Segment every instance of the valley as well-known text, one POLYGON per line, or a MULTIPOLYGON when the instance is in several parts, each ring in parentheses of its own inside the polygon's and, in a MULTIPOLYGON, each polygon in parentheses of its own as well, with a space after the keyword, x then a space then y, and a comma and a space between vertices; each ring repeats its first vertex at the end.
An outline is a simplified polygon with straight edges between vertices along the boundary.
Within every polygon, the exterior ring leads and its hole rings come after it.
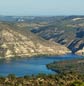
POLYGON ((27 16, 15 16, 17 17, 11 16, 0 16, 0 86, 46 86, 83 86, 84 84, 84 38, 84 16, 56 16, 48 17, 42 16, 44 17, 37 16, 39 17, 27 16))

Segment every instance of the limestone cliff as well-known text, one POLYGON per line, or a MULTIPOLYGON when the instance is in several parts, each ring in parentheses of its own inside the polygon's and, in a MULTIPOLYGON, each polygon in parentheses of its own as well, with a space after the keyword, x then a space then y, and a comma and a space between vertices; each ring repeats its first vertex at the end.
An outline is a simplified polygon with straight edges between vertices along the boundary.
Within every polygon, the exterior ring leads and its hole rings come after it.
POLYGON ((63 46, 50 41, 47 41, 36 36, 29 31, 21 30, 11 26, 11 25, 3 23, 0 23, 0 57, 2 57, 6 58, 18 56, 23 57, 29 57, 37 55, 47 55, 45 54, 50 55, 60 55, 65 54, 70 52, 67 48, 63 46))

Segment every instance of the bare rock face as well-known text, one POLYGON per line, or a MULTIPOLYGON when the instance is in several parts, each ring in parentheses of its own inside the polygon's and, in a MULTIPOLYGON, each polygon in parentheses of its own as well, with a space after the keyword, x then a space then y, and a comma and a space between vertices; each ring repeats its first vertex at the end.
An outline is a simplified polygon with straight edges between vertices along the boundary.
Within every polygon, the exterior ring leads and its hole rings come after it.
POLYGON ((84 46, 83 49, 80 50, 76 52, 76 54, 84 56, 84 46))
POLYGON ((17 28, 10 26, 12 25, 1 23, 0 24, 0 57, 6 58, 18 56, 23 57, 29 57, 37 55, 60 55, 68 53, 70 53, 70 52, 67 48, 63 46, 50 41, 47 41, 36 36, 29 31, 26 32, 25 30, 15 29, 17 28))

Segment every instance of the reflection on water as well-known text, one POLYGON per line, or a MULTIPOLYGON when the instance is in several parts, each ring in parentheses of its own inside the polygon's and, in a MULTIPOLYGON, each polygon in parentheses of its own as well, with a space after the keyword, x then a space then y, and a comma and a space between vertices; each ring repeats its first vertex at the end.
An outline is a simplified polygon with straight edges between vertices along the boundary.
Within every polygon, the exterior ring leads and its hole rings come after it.
POLYGON ((53 56, 49 57, 45 56, 47 57, 41 57, 27 58, 16 58, 8 60, 3 60, 5 59, 1 60, 0 61, 0 75, 6 76, 7 75, 13 73, 11 74, 16 74, 18 76, 22 76, 27 74, 30 75, 34 74, 43 73, 50 74, 55 73, 55 72, 46 68, 46 64, 50 63, 54 61, 58 61, 71 59, 78 58, 83 58, 80 56, 75 55, 71 54, 67 54, 69 55, 57 56, 53 56))

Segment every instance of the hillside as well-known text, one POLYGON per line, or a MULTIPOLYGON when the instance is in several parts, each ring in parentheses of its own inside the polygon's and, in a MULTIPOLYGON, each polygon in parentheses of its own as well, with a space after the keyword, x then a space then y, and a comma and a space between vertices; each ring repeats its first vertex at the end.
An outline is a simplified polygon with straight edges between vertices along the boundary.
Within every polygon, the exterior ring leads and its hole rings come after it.
POLYGON ((82 50, 84 46, 84 16, 53 16, 49 17, 45 16, 20 16, 22 17, 16 16, 17 17, 11 16, 1 16, 0 19, 0 21, 6 21, 13 25, 14 26, 21 29, 22 30, 26 29, 24 30, 28 31, 29 31, 29 30, 36 35, 44 39, 55 42, 56 43, 63 45, 72 51, 72 53, 74 53, 78 54, 83 55, 84 51, 82 50), (80 54, 79 52, 80 50, 80 54))
POLYGON ((55 74, 48 74, 50 75, 43 74, 39 74, 35 76, 34 75, 32 76, 26 75, 22 77, 17 77, 17 76, 13 74, 9 74, 9 75, 5 77, 1 76, 0 79, 0 86, 84 86, 84 75, 74 72, 69 72, 71 73, 67 73, 55 74))
POLYGON ((76 72, 80 74, 84 74, 84 58, 80 58, 82 59, 76 59, 63 61, 56 62, 56 61, 52 63, 48 64, 47 65, 48 68, 52 70, 57 72, 58 73, 63 73, 76 72))
POLYGON ((83 49, 84 45, 84 16, 66 16, 66 17, 59 19, 61 20, 53 19, 53 22, 48 23, 48 25, 41 27, 32 29, 31 31, 39 36, 41 36, 43 38, 47 40, 51 40, 55 42, 65 46, 71 50, 73 54, 74 53, 75 53, 80 50, 83 49))
POLYGON ((13 57, 17 56, 24 57, 29 57, 39 55, 60 55, 65 54, 71 52, 65 47, 50 41, 47 41, 41 38, 36 36, 29 31, 27 31, 23 29, 22 30, 14 27, 11 25, 6 23, 2 23, 1 21, 0 26, 0 57, 7 57, 5 58, 9 57, 13 57))

